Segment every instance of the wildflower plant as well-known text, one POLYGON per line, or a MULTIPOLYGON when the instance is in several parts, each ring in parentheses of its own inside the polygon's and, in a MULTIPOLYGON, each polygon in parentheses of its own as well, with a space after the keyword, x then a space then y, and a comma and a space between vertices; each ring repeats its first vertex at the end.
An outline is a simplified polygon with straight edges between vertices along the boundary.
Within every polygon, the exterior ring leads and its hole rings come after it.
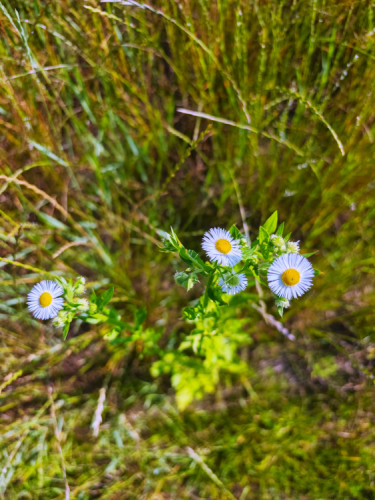
POLYGON ((311 287, 315 272, 306 256, 299 255, 299 242, 289 242, 290 235, 283 236, 284 224, 278 225, 278 217, 275 211, 259 229, 258 236, 252 241, 234 225, 228 230, 221 228, 214 228, 205 233, 201 245, 209 260, 204 260, 196 251, 185 247, 172 228, 170 233, 159 231, 163 244, 162 251, 177 254, 183 263, 185 268, 176 272, 175 277, 176 282, 188 290, 200 286, 202 290, 201 296, 193 300, 183 311, 184 319, 194 326, 189 334, 152 366, 152 374, 170 373, 180 407, 184 407, 194 399, 202 397, 204 393, 213 391, 218 381, 227 374, 247 375, 250 368, 238 357, 238 348, 252 342, 251 338, 242 330, 247 321, 237 317, 236 303, 242 303, 235 296, 240 294, 250 287, 255 288, 254 293, 246 293, 244 301, 258 309, 262 309, 257 304, 262 300, 256 292, 262 287, 270 287, 279 315, 283 315, 284 309, 290 307, 290 299, 299 297, 311 287))
POLYGON ((243 329, 249 319, 238 317, 238 304, 249 305, 261 312, 263 300, 259 295, 260 286, 270 287, 280 317, 290 305, 290 300, 298 298, 310 289, 315 272, 306 256, 299 254, 299 242, 289 242, 289 235, 283 236, 284 224, 277 226, 277 211, 259 229, 257 238, 252 241, 234 225, 228 230, 217 227, 209 230, 203 235, 201 246, 206 255, 206 261, 194 250, 185 247, 172 228, 170 233, 159 231, 163 244, 162 251, 178 255, 184 267, 175 273, 175 282, 188 290, 194 287, 202 293, 183 309, 183 318, 189 327, 182 336, 173 332, 167 344, 162 349, 159 345, 163 329, 145 327, 146 309, 142 307, 135 311, 133 322, 124 322, 117 309, 108 305, 114 294, 113 287, 98 296, 94 291, 87 295, 85 278, 79 277, 75 280, 56 277, 54 281, 43 281, 35 285, 28 296, 28 308, 36 318, 44 320, 52 319, 53 325, 62 329, 65 340, 73 320, 101 326, 101 332, 108 343, 125 356, 133 346, 138 357, 152 356, 151 373, 155 376, 170 374, 180 408, 186 407, 192 400, 201 398, 206 392, 213 392, 218 382, 235 375, 247 380, 250 366, 239 357, 239 348, 253 341, 243 329), (255 288, 258 294, 245 291, 249 287, 255 288), (245 292, 244 299, 237 300, 245 292))
POLYGON ((86 279, 81 276, 75 280, 56 277, 55 280, 45 280, 36 284, 28 295, 27 302, 29 310, 35 318, 43 320, 53 319, 53 326, 63 329, 63 339, 67 337, 71 323, 75 319, 79 319, 91 323, 95 323, 107 320, 107 316, 105 315, 104 308, 113 296, 113 288, 108 290, 98 297, 93 292, 88 300, 85 296, 86 290, 85 285, 86 279))
POLYGON ((158 343, 162 333, 162 329, 152 328, 146 328, 144 324, 147 316, 146 308, 142 307, 135 309, 132 322, 125 322, 117 309, 109 305, 114 293, 114 288, 109 289, 100 294, 96 294, 94 290, 88 295, 86 288, 86 279, 81 276, 74 280, 56 277, 54 281, 43 281, 35 285, 28 296, 28 306, 31 313, 38 319, 46 320, 51 319, 54 326, 62 329, 63 339, 67 338, 71 325, 74 320, 94 325, 100 325, 103 337, 120 355, 124 355, 136 344, 138 357, 142 358, 145 355, 156 355, 160 353, 158 343), (50 294, 52 298, 52 303, 50 297, 45 294, 50 294))

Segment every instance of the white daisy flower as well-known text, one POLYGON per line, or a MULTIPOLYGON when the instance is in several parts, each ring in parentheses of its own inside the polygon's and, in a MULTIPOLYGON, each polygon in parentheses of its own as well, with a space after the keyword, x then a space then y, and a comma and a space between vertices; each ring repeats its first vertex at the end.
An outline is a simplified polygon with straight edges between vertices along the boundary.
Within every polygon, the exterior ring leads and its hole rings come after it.
POLYGON ((208 257, 213 261, 215 261, 224 266, 234 266, 243 259, 240 246, 240 241, 233 239, 228 231, 220 228, 213 228, 204 234, 202 245, 202 247, 205 251, 208 257))
POLYGON ((286 245, 286 249, 287 253, 293 253, 298 254, 300 250, 299 245, 299 241, 295 242, 292 241, 288 241, 286 245))
POLYGON ((44 280, 34 286, 27 297, 27 302, 28 308, 35 318, 45 320, 56 317, 60 309, 63 307, 64 301, 62 297, 60 297, 64 292, 62 287, 55 282, 48 280, 44 280))
POLYGON ((219 284, 221 287, 223 292, 230 295, 234 295, 246 289, 248 282, 246 276, 242 273, 237 274, 235 273, 226 273, 223 277, 219 279, 219 284))
POLYGON ((270 266, 267 277, 270 289, 278 296, 289 300, 302 295, 312 286, 312 280, 314 273, 311 263, 306 258, 301 255, 291 253, 289 254, 285 254, 277 258, 270 266))

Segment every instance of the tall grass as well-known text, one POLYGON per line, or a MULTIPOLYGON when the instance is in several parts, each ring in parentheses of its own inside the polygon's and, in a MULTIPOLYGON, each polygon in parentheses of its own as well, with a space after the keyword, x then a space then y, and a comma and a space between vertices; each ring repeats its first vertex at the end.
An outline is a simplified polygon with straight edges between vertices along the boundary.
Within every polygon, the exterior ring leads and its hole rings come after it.
POLYGON ((373 419, 374 228, 375 34, 372 2, 202 0, 139 2, 4 0, 0 2, 1 37, 0 50, 0 202, 0 263, 1 267, 0 312, 2 386, 0 413, 2 430, 0 492, 4 498, 65 498, 136 498, 219 498, 264 499, 371 498, 375 488, 372 464, 373 419), (61 333, 30 318, 25 308, 25 297, 31 285, 47 272, 88 277, 90 288, 115 285, 117 306, 128 316, 140 305, 147 305, 148 322, 165 328, 165 343, 170 332, 183 329, 179 308, 191 298, 173 284, 174 263, 159 252, 157 230, 173 226, 189 247, 199 249, 201 234, 213 225, 243 224, 241 209, 251 232, 275 210, 307 251, 319 250, 312 263, 323 271, 311 292, 285 315, 285 323, 298 339, 291 344, 251 309, 240 306, 254 344, 242 353, 253 369, 253 380, 237 380, 233 388, 224 387, 212 398, 181 414, 176 411, 167 380, 152 381, 148 363, 104 344, 101 329, 76 326, 69 340, 62 344, 61 333), (98 409, 99 388, 106 397, 98 438, 91 427, 98 409))

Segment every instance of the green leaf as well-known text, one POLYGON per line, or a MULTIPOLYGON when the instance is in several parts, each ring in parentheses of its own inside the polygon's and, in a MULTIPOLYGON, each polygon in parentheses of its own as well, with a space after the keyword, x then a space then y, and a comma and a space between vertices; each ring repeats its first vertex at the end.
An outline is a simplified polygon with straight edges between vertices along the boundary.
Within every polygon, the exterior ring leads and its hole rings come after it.
POLYGON ((63 166, 68 167, 69 165, 67 162, 59 157, 44 146, 32 140, 29 140, 28 143, 55 162, 63 166))
POLYGON ((197 315, 197 312, 195 308, 190 307, 186 307, 183 311, 183 315, 185 319, 192 320, 196 319, 197 315))
POLYGON ((317 270, 319 269, 314 269, 314 276, 319 276, 317 275, 321 274, 321 271, 317 270))
POLYGON ((106 322, 108 318, 106 315, 98 313, 95 313, 94 315, 87 317, 87 319, 85 321, 90 324, 97 324, 106 322))
POLYGON ((217 288, 210 287, 208 290, 208 295, 211 300, 221 305, 227 305, 227 304, 222 298, 222 292, 217 288))
POLYGON ((205 269, 205 265, 203 261, 198 254, 198 253, 193 250, 188 250, 188 254, 194 263, 196 265, 202 269, 205 269))
POLYGON ((305 253, 303 253, 299 254, 306 258, 308 258, 317 253, 319 252, 317 251, 313 251, 315 252, 305 253))
POLYGON ((190 290, 199 280, 195 273, 194 273, 179 272, 175 274, 175 279, 177 284, 183 286, 188 290, 190 290))
POLYGON ((183 248, 183 246, 173 229, 171 226, 171 242, 175 245, 176 249, 181 248, 183 248))
POLYGON ((136 311, 134 315, 134 319, 135 325, 137 328, 143 324, 146 319, 147 315, 147 311, 145 307, 141 307, 136 311))
POLYGON ((269 240, 269 234, 266 229, 262 226, 261 226, 259 230, 259 242, 262 246, 263 243, 267 243, 269 240))
POLYGON ((284 309, 282 306, 277 306, 278 314, 279 312, 280 317, 283 317, 284 309))
POLYGON ((38 218, 48 226, 56 229, 63 230, 67 230, 68 228, 65 224, 51 216, 43 212, 39 211, 37 213, 38 218))
POLYGON ((266 231, 270 234, 274 233, 277 227, 278 215, 277 211, 275 211, 267 220, 264 224, 263 226, 266 231))
POLYGON ((240 241, 243 236, 236 226, 234 225, 232 225, 229 230, 229 232, 232 237, 233 238, 240 241))
POLYGON ((184 248, 181 248, 179 252, 180 257, 184 262, 190 266, 191 265, 192 265, 200 270, 205 271, 206 267, 203 261, 199 256, 194 250, 188 250, 184 248))
POLYGON ((256 250, 255 248, 251 248, 247 245, 242 245, 241 247, 241 251, 244 262, 245 261, 252 258, 254 255, 256 250))
POLYGON ((70 324, 71 323, 67 323, 63 328, 63 337, 64 341, 66 339, 69 332, 70 324))
POLYGON ((112 298, 113 297, 114 289, 112 286, 111 288, 107 290, 101 295, 97 298, 97 302, 98 308, 102 309, 102 308, 106 306, 112 298))
POLYGON ((287 234, 284 238, 285 241, 287 242, 289 239, 291 235, 291 232, 287 234))
POLYGON ((284 222, 282 222, 279 226, 277 230, 276 235, 281 236, 283 235, 284 226, 284 222))

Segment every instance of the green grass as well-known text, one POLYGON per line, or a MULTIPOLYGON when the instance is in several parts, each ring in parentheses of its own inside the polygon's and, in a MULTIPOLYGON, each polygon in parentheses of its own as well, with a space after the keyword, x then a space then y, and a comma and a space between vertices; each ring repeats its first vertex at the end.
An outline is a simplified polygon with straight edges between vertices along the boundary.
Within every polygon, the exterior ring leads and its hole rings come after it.
MULTIPOLYGON (((304 1, 187 0, 183 2, 156 1, 151 5, 64 1, 0 1, 1 38, 0 47, 0 218, 0 337, 1 395, 0 492, 3 498, 64 498, 67 483, 72 498, 159 499, 237 498, 242 499, 366 499, 375 496, 374 457, 374 279, 375 95, 375 16, 370 1, 304 1), (179 413, 168 378, 153 380, 149 372, 151 361, 107 345, 102 328, 75 325, 65 344, 60 331, 31 319, 25 307, 25 297, 32 284, 48 271, 67 276, 86 275, 90 288, 115 287, 115 305, 127 319, 140 305, 147 305, 149 326, 165 327, 164 346, 173 332, 187 332, 180 313, 197 292, 187 294, 172 281, 177 262, 159 252, 157 230, 173 227, 187 246, 199 251, 201 235, 212 226, 243 225, 241 210, 252 233, 275 210, 306 251, 320 251, 311 260, 322 271, 310 293, 292 306, 283 319, 297 340, 288 342, 254 310, 241 304, 238 315, 249 319, 246 329, 253 342, 240 355, 251 366, 252 378, 224 380, 215 394, 179 413), (92 427, 101 387, 106 395, 99 435, 94 437, 92 427)), ((265 289, 268 312, 275 314, 270 295, 265 289)))

